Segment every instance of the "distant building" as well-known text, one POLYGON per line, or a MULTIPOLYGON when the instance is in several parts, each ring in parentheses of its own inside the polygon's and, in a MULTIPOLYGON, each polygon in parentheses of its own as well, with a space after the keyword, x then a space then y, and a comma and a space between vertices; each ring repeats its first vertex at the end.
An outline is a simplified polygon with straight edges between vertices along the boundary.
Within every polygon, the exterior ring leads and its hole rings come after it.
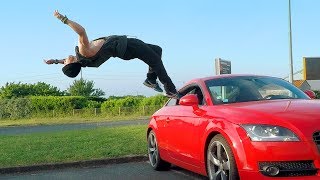
POLYGON ((304 91, 312 89, 311 88, 310 84, 306 81, 308 80, 294 80, 293 84, 301 90, 304 91))
POLYGON ((303 78, 301 79, 307 80, 311 87, 311 90, 320 90, 320 57, 303 57, 303 78))
MULTIPOLYGON (((299 88, 303 90, 308 87, 309 84, 310 88, 309 89, 311 90, 315 90, 320 91, 320 80, 304 80, 303 74, 303 70, 302 70, 295 72, 293 77, 294 81, 294 85, 299 88), (306 85, 307 82, 308 85, 306 85), (302 88, 299 87, 302 86, 302 88), (296 81, 298 82, 295 82, 296 81)), ((289 77, 285 77, 284 79, 288 81, 289 81, 289 77)))
POLYGON ((307 80, 307 81, 311 87, 311 88, 309 89, 314 90, 320 91, 320 80, 307 80))

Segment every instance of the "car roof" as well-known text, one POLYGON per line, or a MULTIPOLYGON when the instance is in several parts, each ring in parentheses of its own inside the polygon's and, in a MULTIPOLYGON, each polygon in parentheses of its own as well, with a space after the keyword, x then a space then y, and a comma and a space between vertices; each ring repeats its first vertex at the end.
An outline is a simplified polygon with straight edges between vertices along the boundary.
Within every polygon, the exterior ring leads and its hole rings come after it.
POLYGON ((201 78, 196 78, 189 81, 184 85, 186 85, 194 83, 204 82, 208 80, 215 79, 225 78, 242 77, 272 77, 270 76, 261 75, 245 74, 221 74, 223 75, 218 75, 205 77, 201 78))

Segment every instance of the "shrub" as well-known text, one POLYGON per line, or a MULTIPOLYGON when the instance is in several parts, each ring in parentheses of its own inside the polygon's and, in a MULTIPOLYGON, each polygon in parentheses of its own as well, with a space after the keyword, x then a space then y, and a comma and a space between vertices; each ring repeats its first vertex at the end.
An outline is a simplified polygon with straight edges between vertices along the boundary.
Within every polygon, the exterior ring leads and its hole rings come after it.
POLYGON ((59 113, 70 112, 74 109, 79 109, 84 108, 88 104, 88 100, 84 97, 76 96, 32 96, 34 97, 30 97, 30 98, 32 105, 32 114, 40 114, 46 112, 48 112, 54 110, 59 113))
POLYGON ((138 96, 112 97, 110 98, 106 101, 102 103, 101 108, 102 112, 106 114, 115 115, 130 115, 134 114, 147 115, 151 114, 154 112, 164 104, 168 99, 167 97, 160 95, 156 95, 158 96, 146 97, 142 96, 138 96))
POLYGON ((145 97, 141 103, 141 105, 146 106, 163 106, 164 104, 168 99, 168 98, 162 95, 155 95, 157 96, 153 96, 146 98, 145 97))
POLYGON ((320 99, 320 91, 314 90, 316 91, 314 91, 316 95, 316 99, 320 99))
MULTIPOLYGON (((141 96, 127 96, 123 98, 114 98, 109 99, 103 103, 102 102, 101 108, 102 112, 113 115, 119 114, 119 108, 126 108, 128 111, 130 108, 130 112, 127 112, 131 114, 137 112, 135 113, 140 113, 139 110, 140 105, 142 101, 145 97, 141 96)), ((124 110, 123 112, 125 112, 124 110)))
POLYGON ((103 103, 99 102, 90 100, 88 100, 86 107, 87 108, 101 108, 101 104, 103 103))
POLYGON ((31 116, 31 111, 32 107, 31 102, 29 99, 25 98, 12 98, 10 99, 1 99, 0 102, 0 118, 8 118, 12 119, 27 118, 31 116))

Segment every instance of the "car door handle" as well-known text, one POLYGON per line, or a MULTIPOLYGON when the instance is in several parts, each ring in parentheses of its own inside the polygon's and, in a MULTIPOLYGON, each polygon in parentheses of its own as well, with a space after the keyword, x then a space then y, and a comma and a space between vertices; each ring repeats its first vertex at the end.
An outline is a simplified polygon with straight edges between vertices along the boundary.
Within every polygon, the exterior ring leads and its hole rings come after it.
POLYGON ((166 122, 169 122, 170 120, 170 118, 168 116, 166 119, 166 122))

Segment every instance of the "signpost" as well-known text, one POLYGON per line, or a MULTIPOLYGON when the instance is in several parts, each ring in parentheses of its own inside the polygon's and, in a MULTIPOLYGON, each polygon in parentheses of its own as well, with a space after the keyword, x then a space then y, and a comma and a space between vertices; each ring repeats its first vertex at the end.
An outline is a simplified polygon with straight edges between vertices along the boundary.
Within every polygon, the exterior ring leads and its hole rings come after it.
POLYGON ((231 61, 220 59, 222 58, 216 58, 215 61, 215 67, 216 75, 225 74, 231 74, 231 61))
MULTIPOLYGON (((220 59, 222 58, 216 58, 215 61, 215 67, 216 75, 225 74, 231 74, 231 61, 220 59)), ((221 89, 221 93, 222 99, 225 99, 226 97, 226 87, 223 87, 222 85, 221 89)))
POLYGON ((304 65, 303 72, 304 80, 320 80, 320 57, 304 57, 303 60, 303 67, 304 65))

